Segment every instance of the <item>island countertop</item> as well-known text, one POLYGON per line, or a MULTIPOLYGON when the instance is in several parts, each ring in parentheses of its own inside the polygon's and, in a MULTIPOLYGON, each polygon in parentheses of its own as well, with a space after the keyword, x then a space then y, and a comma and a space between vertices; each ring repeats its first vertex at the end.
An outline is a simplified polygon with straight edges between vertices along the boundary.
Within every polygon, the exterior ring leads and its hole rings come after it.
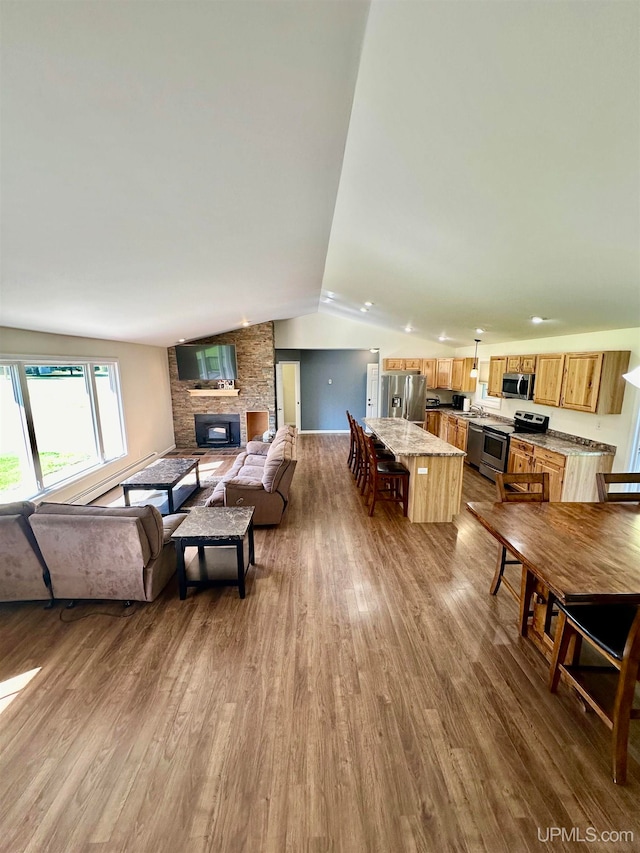
POLYGON ((399 418, 365 418, 364 422, 367 426, 385 445, 395 456, 414 457, 426 456, 441 457, 467 456, 465 452, 406 420, 399 418))

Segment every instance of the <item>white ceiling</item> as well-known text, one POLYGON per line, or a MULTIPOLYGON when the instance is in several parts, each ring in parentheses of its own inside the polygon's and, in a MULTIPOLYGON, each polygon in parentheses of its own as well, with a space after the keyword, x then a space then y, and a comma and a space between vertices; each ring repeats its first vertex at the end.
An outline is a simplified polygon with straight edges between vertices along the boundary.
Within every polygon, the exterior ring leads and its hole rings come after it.
POLYGON ((410 324, 423 339, 445 334, 453 346, 472 343, 478 325, 485 343, 640 326, 640 5, 634 2, 494 2, 490 0, 361 3, 302 0, 203 2, 17 2, 2 0, 2 281, 0 322, 6 326, 162 345, 236 328, 242 323, 294 317, 319 310, 396 329, 410 324), (533 313, 550 319, 532 328, 533 313), (365 300, 375 303, 367 314, 359 312, 365 300))

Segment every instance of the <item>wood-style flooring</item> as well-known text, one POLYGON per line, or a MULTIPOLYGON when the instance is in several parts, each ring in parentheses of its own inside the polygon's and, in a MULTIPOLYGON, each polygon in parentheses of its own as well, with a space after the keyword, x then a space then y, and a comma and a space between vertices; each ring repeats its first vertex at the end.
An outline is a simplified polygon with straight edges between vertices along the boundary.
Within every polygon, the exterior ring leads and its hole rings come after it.
MULTIPOLYGON (((0 715, 0 852, 5 853, 202 853, 321 853, 402 853, 636 850, 640 847, 640 725, 632 724, 628 786, 614 786, 609 775, 610 733, 594 714, 586 714, 564 684, 554 697, 547 690, 547 663, 516 631, 516 603, 508 593, 488 595, 498 545, 464 509, 452 524, 411 525, 395 504, 379 504, 369 519, 346 463, 348 436, 302 435, 289 508, 280 527, 256 530, 256 568, 249 571, 246 600, 241 601, 235 588, 192 591, 181 602, 173 579, 157 601, 125 611, 114 601, 45 611, 40 604, 0 604, 0 697, 7 693, 0 715), (579 841, 590 832, 631 832, 634 838, 612 843, 579 841)), ((494 499, 494 486, 471 469, 465 471, 464 500, 494 499)))

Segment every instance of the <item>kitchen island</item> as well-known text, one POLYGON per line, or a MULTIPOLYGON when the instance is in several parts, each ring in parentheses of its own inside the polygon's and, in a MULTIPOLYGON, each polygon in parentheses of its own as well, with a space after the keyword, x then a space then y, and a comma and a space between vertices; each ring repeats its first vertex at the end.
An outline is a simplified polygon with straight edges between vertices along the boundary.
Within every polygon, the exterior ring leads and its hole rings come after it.
POLYGON ((419 523, 450 522, 460 510, 463 473, 463 461, 466 453, 408 421, 398 418, 365 418, 364 422, 370 430, 410 472, 409 488, 408 517, 410 521, 419 523))

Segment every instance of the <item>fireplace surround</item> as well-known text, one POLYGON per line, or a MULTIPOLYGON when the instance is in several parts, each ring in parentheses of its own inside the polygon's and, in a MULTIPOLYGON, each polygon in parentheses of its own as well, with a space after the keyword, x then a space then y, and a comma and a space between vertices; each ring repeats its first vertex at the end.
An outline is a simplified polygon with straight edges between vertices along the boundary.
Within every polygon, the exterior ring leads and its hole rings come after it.
POLYGON ((208 413, 210 414, 195 414, 194 418, 196 442, 198 447, 207 448, 231 448, 240 447, 240 418, 239 414, 227 413, 229 414, 208 413))

